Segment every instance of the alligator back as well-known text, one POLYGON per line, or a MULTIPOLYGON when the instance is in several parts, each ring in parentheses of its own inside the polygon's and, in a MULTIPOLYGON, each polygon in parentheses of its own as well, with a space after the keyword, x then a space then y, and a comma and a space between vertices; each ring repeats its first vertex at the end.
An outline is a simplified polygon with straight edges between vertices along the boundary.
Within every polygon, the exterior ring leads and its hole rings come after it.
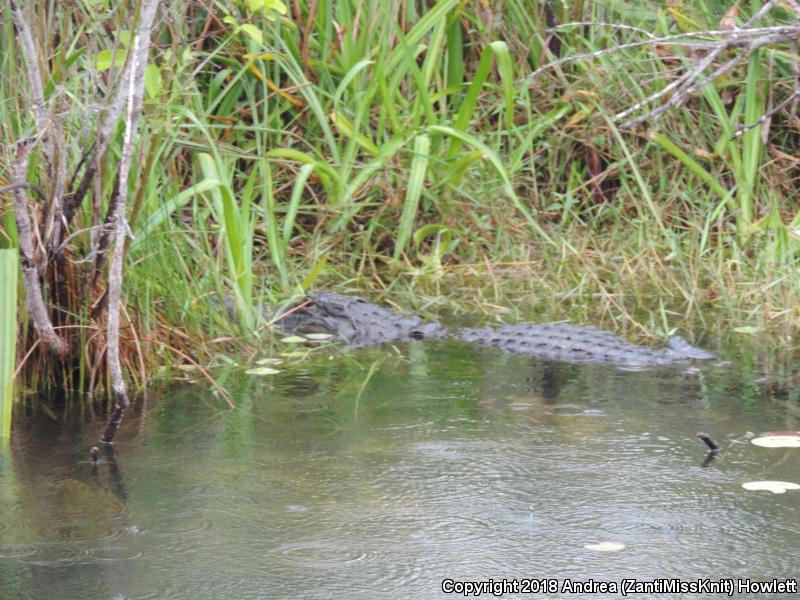
POLYGON ((666 348, 656 349, 634 344, 610 332, 589 326, 578 326, 566 323, 544 324, 524 324, 506 325, 496 328, 487 327, 462 329, 456 334, 459 339, 516 353, 528 355, 544 360, 577 363, 606 363, 644 367, 654 367, 692 359, 713 358, 713 354, 693 346, 678 336, 671 339, 666 348))
MULTIPOLYGON (((664 349, 656 349, 634 344, 610 332, 589 326, 578 326, 566 323, 542 324, 523 323, 498 327, 466 328, 456 332, 455 337, 465 341, 551 361, 603 363, 643 367, 654 367, 688 360, 713 358, 714 354, 691 345, 680 337, 671 337, 664 349)), ((427 338, 441 338, 448 335, 448 329, 436 321, 426 321, 416 316, 402 315, 356 296, 348 296, 325 291, 308 295, 306 300, 277 319, 276 324, 282 331, 301 333, 328 333, 346 341, 352 346, 376 345, 389 342, 427 338)))

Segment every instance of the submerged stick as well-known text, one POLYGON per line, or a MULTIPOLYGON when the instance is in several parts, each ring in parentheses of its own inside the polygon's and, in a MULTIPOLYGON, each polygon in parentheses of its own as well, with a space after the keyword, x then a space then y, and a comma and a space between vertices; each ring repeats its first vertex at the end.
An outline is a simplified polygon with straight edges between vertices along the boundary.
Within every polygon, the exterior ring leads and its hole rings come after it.
POLYGON ((695 436, 704 442, 712 453, 716 453, 720 451, 720 446, 715 442, 711 438, 708 433, 698 432, 695 436))

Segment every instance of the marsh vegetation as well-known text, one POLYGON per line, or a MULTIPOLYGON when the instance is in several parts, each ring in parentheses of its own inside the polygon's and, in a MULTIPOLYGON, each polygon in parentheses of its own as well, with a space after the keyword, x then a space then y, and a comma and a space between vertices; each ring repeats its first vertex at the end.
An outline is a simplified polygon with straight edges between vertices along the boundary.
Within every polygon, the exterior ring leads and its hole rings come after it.
POLYGON ((798 187, 798 67, 796 2, 529 2, 405 2, 280 2, 276 0, 118 3, 90 0, 65 4, 11 2, 0 12, 0 131, 7 142, 0 155, 0 246, 22 248, 22 265, 41 288, 28 293, 18 350, 23 376, 32 384, 111 389, 105 352, 118 342, 119 366, 139 385, 158 362, 211 362, 217 355, 253 354, 269 331, 260 311, 316 285, 403 299, 403 304, 431 312, 494 315, 504 306, 519 314, 592 322, 639 337, 663 336, 675 328, 724 336, 757 334, 790 348, 800 307, 798 187), (38 293, 51 329, 35 327, 31 302, 38 293), (233 298, 235 319, 221 306, 224 294, 233 298), (148 52, 137 62, 146 29, 148 52), (149 9, 156 9, 152 28, 145 27, 149 9))

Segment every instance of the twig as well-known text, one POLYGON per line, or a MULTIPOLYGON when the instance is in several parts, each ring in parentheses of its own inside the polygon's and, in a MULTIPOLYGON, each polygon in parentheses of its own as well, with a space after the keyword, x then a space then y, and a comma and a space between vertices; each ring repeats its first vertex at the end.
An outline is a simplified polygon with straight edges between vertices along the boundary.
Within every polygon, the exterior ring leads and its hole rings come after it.
POLYGON ((585 21, 575 21, 556 25, 545 30, 548 32, 552 32, 560 29, 580 27, 599 27, 610 28, 618 30, 627 30, 639 33, 653 39, 656 37, 653 34, 644 29, 634 26, 616 23, 597 22, 585 21))
POLYGON ((744 28, 725 31, 726 39, 699 62, 688 73, 672 82, 664 88, 626 110, 614 116, 614 121, 621 121, 647 104, 651 104, 674 90, 678 90, 666 103, 636 118, 623 123, 621 127, 630 128, 647 120, 655 120, 670 109, 682 105, 690 95, 747 59, 758 48, 780 42, 789 41, 800 37, 800 26, 784 26, 754 29, 750 27, 773 8, 774 0, 769 0, 746 23, 744 28), (703 73, 723 51, 733 48, 741 43, 743 36, 752 37, 746 44, 744 51, 718 68, 710 75, 698 82, 689 84, 703 73))
POLYGON ((785 36, 790 36, 796 33, 798 26, 790 26, 782 25, 770 27, 742 29, 736 30, 738 35, 736 40, 729 39, 732 32, 728 30, 709 30, 697 32, 689 32, 627 43, 589 53, 585 53, 562 58, 543 65, 525 77, 524 82, 530 84, 535 77, 543 72, 557 67, 563 64, 598 58, 613 53, 645 46, 660 46, 673 45, 695 50, 713 50, 727 43, 729 48, 747 44, 750 37, 758 37, 773 34, 785 36), (722 37, 722 39, 695 44, 690 43, 685 40, 710 38, 713 37, 722 37))
POLYGON ((42 201, 46 201, 47 197, 43 189, 38 185, 26 182, 21 182, 19 183, 11 184, 3 186, 0 186, 0 194, 20 189, 27 189, 35 192, 41 197, 42 201))
MULTIPOLYGON (((685 33, 657 38, 643 30, 629 26, 620 26, 616 28, 638 32, 648 38, 592 52, 554 60, 533 71, 524 81, 530 84, 538 74, 546 70, 555 68, 564 63, 595 59, 611 53, 644 46, 678 45, 693 51, 704 51, 704 55, 682 75, 676 78, 659 90, 614 116, 613 121, 622 123, 620 127, 629 128, 648 120, 656 120, 667 111, 681 105, 695 92, 748 59, 752 53, 763 47, 785 42, 795 48, 800 37, 800 4, 795 0, 787 0, 798 16, 798 22, 767 27, 753 27, 756 23, 775 7, 777 0, 769 0, 740 28, 712 30, 685 33), (704 72, 714 65, 715 61, 723 52, 738 48, 738 53, 713 70, 710 75, 704 76, 704 72), (632 120, 630 116, 644 108, 655 104, 667 96, 667 101, 632 120), (701 43, 691 43, 692 39, 705 41, 701 43)), ((795 92, 789 100, 772 109, 757 122, 748 127, 754 127, 769 119, 776 111, 791 103, 791 113, 795 114, 800 96, 800 68, 795 57, 794 67, 795 81, 793 88, 795 92)), ((586 26, 613 27, 612 23, 574 22, 550 28, 554 30, 570 27, 586 26)), ((737 135, 744 133, 745 129, 738 131, 737 135)))
MULTIPOLYGON (((105 224, 81 229, 74 232, 64 239, 58 247, 54 249, 50 256, 50 260, 52 260, 63 252, 70 241, 76 237, 88 232, 92 232, 92 231, 105 228, 105 224)), ((74 264, 79 264, 87 260, 82 260, 80 261, 70 261, 74 264)))
POLYGON ((715 51, 688 73, 669 84, 663 89, 613 117, 614 122, 621 120, 646 105, 652 103, 674 89, 679 88, 676 92, 667 102, 643 115, 622 124, 621 128, 630 128, 640 123, 651 119, 655 120, 671 108, 680 106, 691 94, 730 70, 748 58, 748 53, 739 54, 716 69, 713 73, 702 80, 693 84, 686 84, 694 79, 711 64, 718 53, 715 51))
MULTIPOLYGON (((127 96, 133 74, 131 69, 132 55, 128 60, 128 65, 123 71, 115 97, 108 102, 107 111, 98 128, 95 144, 95 159, 89 162, 82 178, 73 194, 66 199, 63 210, 64 220, 66 224, 70 223, 87 192, 96 174, 113 136, 120 115, 127 96)), ((109 209, 109 217, 111 214, 111 209, 109 209)))

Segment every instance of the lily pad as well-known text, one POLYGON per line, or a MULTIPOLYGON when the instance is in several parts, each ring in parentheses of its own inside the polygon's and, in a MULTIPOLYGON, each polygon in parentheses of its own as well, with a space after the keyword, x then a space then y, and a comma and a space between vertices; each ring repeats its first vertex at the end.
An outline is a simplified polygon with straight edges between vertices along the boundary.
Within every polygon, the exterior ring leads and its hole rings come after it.
POLYGON ((329 339, 333 337, 333 335, 328 333, 308 333, 305 337, 310 340, 320 341, 329 339))
POLYGON ((268 367, 257 367, 249 369, 244 372, 249 375, 256 375, 260 376, 269 375, 280 373, 279 370, 268 367))
POLYGON ((782 494, 786 492, 786 490, 795 490, 800 489, 800 485, 791 482, 775 481, 755 481, 742 484, 742 487, 751 491, 769 491, 776 494, 782 494))
POLYGON ((299 336, 289 336, 281 339, 280 341, 286 343, 303 343, 307 341, 307 338, 299 336))
POLYGON ((782 448, 795 447, 800 448, 800 436, 790 435, 769 435, 755 438, 751 440, 751 443, 758 446, 772 448, 782 448))
POLYGON ((625 548, 625 544, 618 542, 609 542, 607 541, 594 544, 588 544, 583 547, 589 550, 603 552, 614 552, 619 551, 625 548))

